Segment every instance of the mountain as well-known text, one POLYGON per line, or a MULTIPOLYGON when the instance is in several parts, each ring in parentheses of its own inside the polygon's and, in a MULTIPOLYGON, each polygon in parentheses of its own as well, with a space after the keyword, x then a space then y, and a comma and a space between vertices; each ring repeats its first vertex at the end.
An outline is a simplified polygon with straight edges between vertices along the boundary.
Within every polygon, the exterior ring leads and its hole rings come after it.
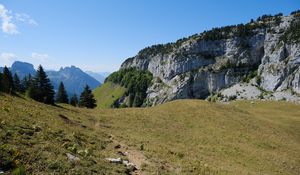
POLYGON ((10 69, 12 72, 13 73, 19 74, 17 75, 22 79, 27 75, 29 74, 34 75, 35 75, 36 71, 37 70, 35 70, 33 65, 29 63, 17 61, 15 61, 12 65, 10 69))
MULTIPOLYGON (((46 72, 54 87, 55 91, 57 91, 60 82, 63 81, 64 84, 67 91, 69 95, 71 95, 75 92, 78 96, 81 93, 85 85, 89 85, 91 89, 95 89, 97 87, 101 85, 101 83, 80 69, 74 66, 62 68, 58 71, 46 71, 46 72)), ((20 78, 23 79, 27 74, 35 75, 36 71, 33 65, 29 63, 17 61, 15 61, 9 69, 14 73, 12 74, 17 73, 20 78)), ((0 71, 2 71, 3 68, 0 68, 0 71)))
POLYGON ((58 71, 48 71, 46 72, 51 81, 54 86, 55 89, 58 89, 59 84, 62 80, 69 95, 75 93, 79 96, 85 85, 89 85, 91 89, 95 89, 97 87, 101 85, 101 83, 80 69, 74 66, 62 68, 58 71))
MULTIPOLYGON (((31 75, 35 75, 36 71, 37 70, 35 70, 33 65, 29 63, 19 61, 15 61, 9 69, 10 69, 10 70, 13 74, 17 73, 20 78, 23 79, 26 75, 31 74, 31 75)), ((3 70, 3 67, 0 67, 0 72, 4 71, 3 70)))
MULTIPOLYGON (((300 11, 296 11, 287 16, 280 14, 274 16, 270 15, 264 15, 256 20, 252 20, 248 23, 217 28, 185 38, 181 39, 174 43, 156 45, 143 49, 135 56, 126 60, 121 66, 120 71, 129 68, 135 68, 140 71, 149 71, 154 77, 151 85, 147 90, 147 94, 144 100, 144 105, 154 105, 177 99, 205 99, 226 101, 237 98, 250 99, 263 99, 286 100, 300 102, 300 67, 300 11)), ((126 93, 122 98, 126 97, 126 93)))
POLYGON ((87 74, 94 78, 101 83, 104 83, 105 79, 110 73, 108 72, 100 72, 98 73, 90 71, 86 71, 87 74))

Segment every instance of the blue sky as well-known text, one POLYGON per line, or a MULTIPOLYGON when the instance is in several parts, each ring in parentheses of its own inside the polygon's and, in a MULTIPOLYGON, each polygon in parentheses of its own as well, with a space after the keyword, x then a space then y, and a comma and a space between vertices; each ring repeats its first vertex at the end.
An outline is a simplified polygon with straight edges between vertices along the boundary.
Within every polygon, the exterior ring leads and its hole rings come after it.
POLYGON ((110 71, 115 71, 126 58, 134 56, 140 50, 147 46, 160 43, 174 42, 178 39, 216 27, 233 24, 245 23, 264 14, 275 14, 281 12, 286 15, 295 10, 300 9, 300 2, 295 0, 200 0, 81 0, 0 0, 0 20, 1 24, 0 37, 0 65, 10 65, 13 61, 18 60, 30 62, 36 65, 41 64, 47 69, 58 69, 62 66, 74 65, 83 69, 97 72, 110 71))

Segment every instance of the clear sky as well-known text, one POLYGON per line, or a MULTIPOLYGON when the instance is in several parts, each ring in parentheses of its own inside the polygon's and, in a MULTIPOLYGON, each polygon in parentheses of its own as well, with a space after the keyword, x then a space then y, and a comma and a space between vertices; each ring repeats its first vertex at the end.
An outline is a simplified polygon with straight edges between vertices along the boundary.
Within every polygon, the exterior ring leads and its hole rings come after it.
POLYGON ((300 0, 295 0, 0 0, 0 67, 7 63, 9 67, 14 60, 28 61, 36 65, 41 64, 47 69, 57 69, 63 66, 75 65, 83 69, 98 72, 117 70, 122 62, 127 58, 135 55, 140 50, 147 46, 162 43, 173 42, 178 39, 216 27, 233 24, 245 23, 264 14, 275 14, 281 12, 286 15, 295 10, 300 9, 300 0))

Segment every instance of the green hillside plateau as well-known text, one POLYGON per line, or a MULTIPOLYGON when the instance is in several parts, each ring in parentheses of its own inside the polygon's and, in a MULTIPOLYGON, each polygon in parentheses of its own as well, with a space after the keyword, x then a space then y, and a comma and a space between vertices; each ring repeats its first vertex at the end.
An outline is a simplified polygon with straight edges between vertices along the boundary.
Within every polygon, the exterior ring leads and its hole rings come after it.
POLYGON ((94 90, 93 93, 97 102, 97 108, 111 108, 118 99, 122 97, 125 94, 126 90, 127 89, 117 84, 115 84, 111 82, 106 82, 99 87, 94 90))
POLYGON ((288 174, 295 175, 300 174, 300 106, 295 104, 286 102, 242 101, 233 102, 229 104, 213 103, 197 100, 183 100, 175 101, 151 108, 101 109, 95 109, 91 110, 74 108, 67 105, 51 106, 38 103, 32 100, 4 95, 0 95, 0 169, 6 174, 23 170, 28 174, 165 174, 288 174), (123 164, 114 164, 107 161, 107 157, 114 158, 121 158, 129 161, 136 165, 137 171, 128 170, 123 164), (68 158, 67 154, 77 157, 68 158))

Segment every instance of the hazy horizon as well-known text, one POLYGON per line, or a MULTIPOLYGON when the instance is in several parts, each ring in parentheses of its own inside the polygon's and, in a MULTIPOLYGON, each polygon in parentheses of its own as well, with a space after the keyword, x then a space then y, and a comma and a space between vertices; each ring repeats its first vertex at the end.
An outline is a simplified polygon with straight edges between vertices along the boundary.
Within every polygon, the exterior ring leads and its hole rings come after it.
POLYGON ((214 0, 209 2, 192 0, 183 2, 178 0, 174 1, 166 1, 162 2, 157 0, 149 2, 143 1, 133 0, 125 2, 120 0, 106 1, 91 1, 87 2, 79 1, 41 1, 31 0, 25 1, 12 0, 0 2, 0 20, 2 25, 0 37, 2 41, 0 44, 0 66, 6 65, 10 66, 15 60, 32 63, 35 67, 40 64, 44 66, 47 70, 57 70, 64 67, 73 65, 80 68, 85 71, 102 72, 112 72, 118 69, 121 64, 124 60, 137 54, 139 50, 154 44, 161 44, 175 41, 181 38, 189 36, 216 27, 234 24, 245 23, 264 14, 274 14, 282 12, 285 16, 295 10, 300 9, 300 3, 291 0, 287 1, 244 1, 232 0, 224 2, 220 0, 214 0))

